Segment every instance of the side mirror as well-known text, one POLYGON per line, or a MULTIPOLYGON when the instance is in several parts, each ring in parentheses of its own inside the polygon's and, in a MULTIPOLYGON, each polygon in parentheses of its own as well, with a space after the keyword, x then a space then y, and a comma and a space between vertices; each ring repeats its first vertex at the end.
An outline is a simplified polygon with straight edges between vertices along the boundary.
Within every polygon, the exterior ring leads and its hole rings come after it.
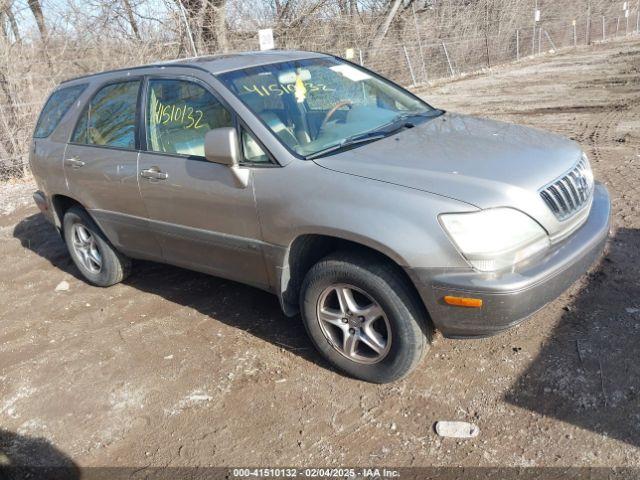
POLYGON ((206 133, 204 145, 205 157, 210 162, 229 166, 238 187, 243 188, 247 187, 249 180, 250 170, 246 168, 242 168, 239 164, 240 154, 236 128, 230 127, 224 127, 211 130, 206 133))
POLYGON ((232 166, 237 165, 239 156, 238 151, 238 145, 236 129, 231 127, 224 127, 211 130, 206 133, 204 145, 205 158, 211 162, 232 166))

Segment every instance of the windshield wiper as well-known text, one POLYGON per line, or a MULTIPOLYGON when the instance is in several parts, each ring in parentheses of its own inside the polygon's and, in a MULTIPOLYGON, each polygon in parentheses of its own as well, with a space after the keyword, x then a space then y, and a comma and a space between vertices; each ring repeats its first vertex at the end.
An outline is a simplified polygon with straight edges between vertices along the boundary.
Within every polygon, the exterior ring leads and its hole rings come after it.
POLYGON ((375 141, 391 135, 405 128, 410 128, 415 127, 413 123, 407 121, 403 116, 399 116, 391 122, 382 126, 387 128, 378 129, 367 132, 354 135, 347 137, 338 143, 306 156, 306 160, 317 158, 346 148, 358 144, 375 141))
POLYGON ((338 151, 353 145, 364 143, 381 139, 389 135, 391 133, 378 131, 372 131, 347 137, 338 143, 313 153, 305 157, 307 160, 317 158, 326 155, 326 154, 338 151))
POLYGON ((407 112, 400 114, 393 119, 392 124, 398 121, 405 120, 412 118, 432 118, 437 117, 444 114, 444 110, 435 109, 431 110, 427 110, 418 112, 407 112))
POLYGON ((445 111, 439 110, 432 111, 416 112, 408 112, 398 115, 390 122, 374 130, 367 132, 354 135, 347 137, 338 143, 313 153, 305 157, 307 160, 316 158, 345 149, 353 145, 365 143, 381 139, 391 135, 405 128, 412 128, 416 125, 408 119, 418 117, 429 118, 439 116, 445 111))

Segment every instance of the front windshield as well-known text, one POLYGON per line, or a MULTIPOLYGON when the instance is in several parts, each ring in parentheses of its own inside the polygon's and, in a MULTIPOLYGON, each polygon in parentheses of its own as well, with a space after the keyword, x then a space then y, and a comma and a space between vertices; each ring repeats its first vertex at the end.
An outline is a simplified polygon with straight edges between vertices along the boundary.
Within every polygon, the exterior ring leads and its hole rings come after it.
POLYGON ((300 156, 309 157, 348 143, 350 139, 391 126, 399 120, 414 116, 429 116, 439 112, 402 89, 388 82, 384 81, 353 65, 334 58, 316 58, 251 67, 222 74, 217 77, 248 106, 288 148, 300 156))

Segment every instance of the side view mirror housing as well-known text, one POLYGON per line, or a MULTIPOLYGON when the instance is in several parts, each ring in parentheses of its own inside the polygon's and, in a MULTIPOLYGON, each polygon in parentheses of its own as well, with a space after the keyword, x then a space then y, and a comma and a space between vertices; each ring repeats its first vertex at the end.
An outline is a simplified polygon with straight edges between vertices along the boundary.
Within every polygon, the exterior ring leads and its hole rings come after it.
POLYGON ((240 154, 236 128, 230 127, 221 127, 223 128, 212 129, 206 133, 204 145, 205 157, 210 162, 229 166, 238 187, 244 188, 248 185, 250 170, 239 165, 240 154))
POLYGON ((236 129, 231 127, 225 127, 210 130, 206 133, 204 146, 205 158, 211 162, 231 166, 237 165, 239 156, 238 149, 238 145, 236 129))

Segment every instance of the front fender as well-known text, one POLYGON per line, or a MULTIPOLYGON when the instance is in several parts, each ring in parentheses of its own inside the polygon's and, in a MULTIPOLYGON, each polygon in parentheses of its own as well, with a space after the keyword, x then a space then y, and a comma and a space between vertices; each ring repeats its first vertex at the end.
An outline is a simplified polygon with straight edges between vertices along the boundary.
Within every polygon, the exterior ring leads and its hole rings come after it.
POLYGON ((455 248, 438 222, 438 214, 451 212, 476 211, 477 207, 452 199, 414 189, 326 169, 307 161, 297 161, 284 168, 262 169, 254 171, 256 200, 264 239, 268 243, 286 247, 298 236, 308 234, 318 234, 336 237, 365 245, 390 257, 400 266, 415 268, 443 268, 468 267, 467 263, 455 248))

